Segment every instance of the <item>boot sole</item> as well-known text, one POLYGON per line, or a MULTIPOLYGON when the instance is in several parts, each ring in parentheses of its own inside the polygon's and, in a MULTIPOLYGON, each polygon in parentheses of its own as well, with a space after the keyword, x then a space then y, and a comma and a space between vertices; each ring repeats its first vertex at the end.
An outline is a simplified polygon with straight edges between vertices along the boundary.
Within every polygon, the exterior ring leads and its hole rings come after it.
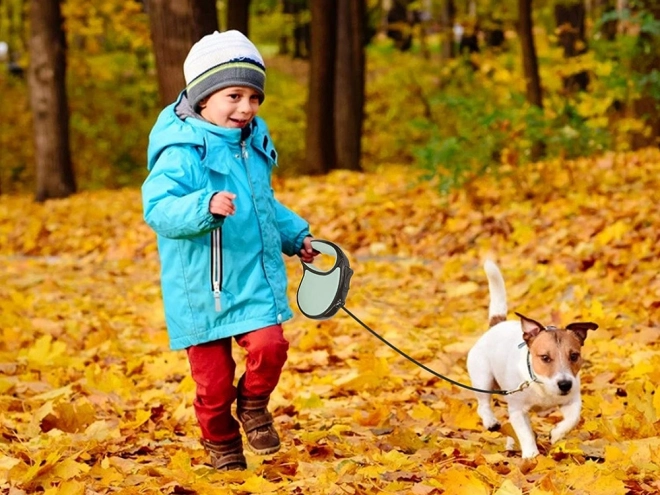
POLYGON ((248 443, 248 446, 249 450, 255 454, 260 455, 266 455, 273 454, 277 452, 281 449, 281 444, 274 447, 272 447, 261 449, 257 449, 253 447, 248 443))

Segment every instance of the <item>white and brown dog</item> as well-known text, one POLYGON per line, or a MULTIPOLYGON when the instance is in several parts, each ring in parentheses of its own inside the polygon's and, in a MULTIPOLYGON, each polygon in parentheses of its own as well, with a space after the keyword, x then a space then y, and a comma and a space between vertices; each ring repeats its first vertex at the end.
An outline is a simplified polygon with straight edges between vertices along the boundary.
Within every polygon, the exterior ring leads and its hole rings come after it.
MULTIPOLYGON (((489 314, 490 329, 477 341, 468 354, 467 366, 473 387, 485 390, 515 390, 522 386, 522 390, 505 396, 508 406, 509 419, 517 437, 523 458, 534 458, 539 452, 529 416, 531 410, 545 410, 558 406, 564 418, 551 431, 550 439, 553 444, 559 440, 579 422, 581 409, 580 380, 578 374, 582 365, 581 348, 587 336, 587 331, 599 328, 595 323, 587 322, 570 323, 565 329, 542 325, 538 322, 518 314, 520 321, 506 320, 507 310, 506 291, 503 278, 496 264, 489 260, 483 265, 487 275, 490 295, 489 314)), ((499 429, 500 425, 491 408, 491 395, 479 392, 477 411, 485 427, 492 431, 499 429)), ((512 451, 515 441, 508 436, 506 448, 512 451)))

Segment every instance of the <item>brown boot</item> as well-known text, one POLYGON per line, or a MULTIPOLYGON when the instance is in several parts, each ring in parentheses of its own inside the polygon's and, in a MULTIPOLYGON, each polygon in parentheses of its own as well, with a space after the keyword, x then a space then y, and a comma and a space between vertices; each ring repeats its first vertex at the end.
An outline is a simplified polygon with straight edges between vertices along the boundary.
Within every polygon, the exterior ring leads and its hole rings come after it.
POLYGON ((242 439, 239 436, 237 439, 227 442, 215 442, 203 439, 201 442, 209 454, 212 466, 219 471, 240 470, 245 470, 247 467, 247 463, 243 453, 242 439))
POLYGON ((269 397, 247 398, 239 396, 237 402, 237 414, 241 423, 246 436, 248 445, 255 454, 264 455, 275 453, 279 450, 281 445, 279 436, 273 425, 273 418, 267 409, 269 397))

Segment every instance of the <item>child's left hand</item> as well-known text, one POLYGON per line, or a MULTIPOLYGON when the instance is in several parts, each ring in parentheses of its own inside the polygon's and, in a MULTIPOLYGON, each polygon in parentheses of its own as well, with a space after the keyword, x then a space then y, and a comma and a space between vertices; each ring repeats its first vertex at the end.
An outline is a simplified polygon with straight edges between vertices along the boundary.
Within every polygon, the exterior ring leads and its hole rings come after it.
POLYGON ((304 239, 302 247, 298 254, 302 261, 307 263, 311 263, 315 260, 313 259, 320 253, 313 249, 311 243, 312 237, 309 236, 304 239))

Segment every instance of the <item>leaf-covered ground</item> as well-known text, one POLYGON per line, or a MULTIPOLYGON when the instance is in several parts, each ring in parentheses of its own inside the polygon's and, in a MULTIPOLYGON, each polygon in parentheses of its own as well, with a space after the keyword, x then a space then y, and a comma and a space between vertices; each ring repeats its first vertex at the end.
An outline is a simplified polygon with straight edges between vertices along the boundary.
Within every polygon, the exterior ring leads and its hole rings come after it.
MULTIPOLYGON (((290 358, 271 405, 284 443, 281 452, 264 458, 248 454, 248 471, 221 475, 207 467, 191 405, 194 390, 184 353, 168 351, 158 284, 158 264, 153 233, 142 223, 139 190, 92 192, 38 206, 30 198, 0 196, 0 492, 60 494, 376 494, 635 494, 659 493, 660 468, 660 276, 660 151, 650 150, 578 161, 539 164, 474 181, 463 190, 445 197, 401 168, 387 168, 368 175, 338 172, 327 177, 278 180, 274 186, 281 200, 310 220, 315 235, 343 245, 355 271, 347 307, 376 330, 429 367, 466 382, 465 354, 486 327, 488 296, 482 262, 488 256, 498 261, 507 283, 510 312, 519 311, 545 323, 565 324, 576 319, 595 320, 601 327, 588 338, 584 351, 582 421, 563 443, 551 447, 547 435, 560 416, 532 417, 543 454, 532 462, 522 462, 518 453, 505 452, 503 434, 482 431, 471 393, 445 383, 402 359, 342 313, 322 323, 305 319, 299 314, 285 326, 291 345, 290 358)), ((302 268, 293 258, 288 263, 292 304, 302 268)), ((496 410, 506 422, 505 407, 496 410)))

